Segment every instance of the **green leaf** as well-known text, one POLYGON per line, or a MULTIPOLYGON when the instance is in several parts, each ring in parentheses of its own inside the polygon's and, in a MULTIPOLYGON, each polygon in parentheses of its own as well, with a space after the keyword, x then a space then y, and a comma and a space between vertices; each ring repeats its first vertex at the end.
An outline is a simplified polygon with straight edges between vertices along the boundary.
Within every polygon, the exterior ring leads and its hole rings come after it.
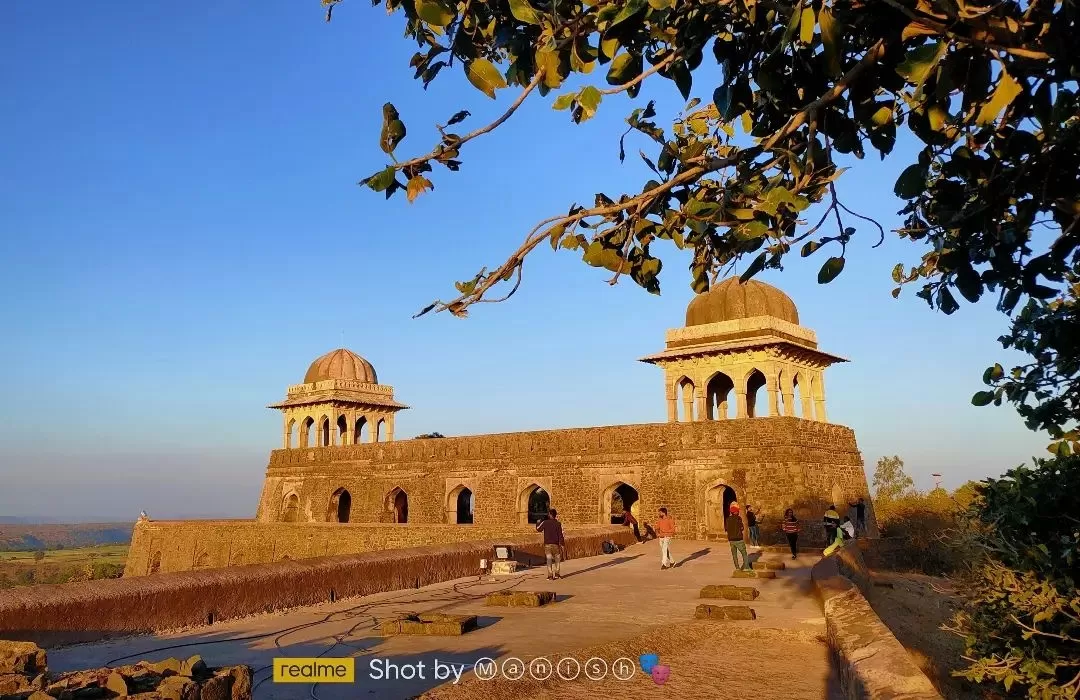
POLYGON ((814 11, 812 7, 807 7, 802 10, 800 25, 800 39, 802 43, 809 45, 812 41, 815 33, 816 19, 814 11))
POLYGON ((894 186, 894 193, 899 197, 905 199, 912 199, 922 194, 926 187, 927 167, 919 164, 914 164, 907 167, 901 174, 894 186))
POLYGON ((992 123, 998 116, 1017 96, 1023 89, 1003 68, 997 85, 989 100, 983 105, 976 120, 978 125, 986 125, 992 123))
POLYGON ((573 102, 575 97, 575 93, 570 92, 558 96, 553 103, 553 109, 558 110, 564 110, 569 108, 573 102))
POLYGON ((396 170, 392 165, 362 181, 362 183, 377 193, 385 190, 394 183, 396 175, 396 170))
POLYGON ((994 398, 994 392, 990 391, 981 391, 974 394, 971 400, 972 405, 977 406, 985 406, 990 404, 994 398))
POLYGON ((644 8, 647 4, 646 0, 627 0, 624 5, 622 10, 618 13, 612 21, 610 26, 615 26, 628 19, 644 8))
POLYGON ((804 244, 800 252, 801 257, 807 257, 821 247, 821 242, 812 240, 804 244))
POLYGON ((747 269, 740 276, 740 282, 744 283, 764 268, 767 255, 768 254, 763 252, 755 258, 747 269))
POLYGON ((415 5, 417 14, 421 19, 429 24, 440 27, 447 27, 455 17, 455 13, 449 7, 439 0, 416 0, 415 5))
POLYGON ((564 77, 561 72, 561 61, 559 52, 545 49, 537 51, 535 55, 535 61, 537 69, 545 69, 543 84, 550 88, 558 88, 562 83, 564 77))
POLYGON ((845 259, 841 257, 830 257, 823 265, 818 274, 818 284, 824 284, 829 283, 838 276, 844 267, 845 259))
POLYGON ((467 65, 466 72, 469 81, 478 89, 494 100, 496 89, 506 88, 507 84, 505 80, 494 64, 484 58, 478 58, 467 65))
POLYGON ((827 73, 832 77, 840 77, 842 70, 842 64, 841 59, 843 54, 842 33, 837 25, 829 8, 823 7, 818 16, 823 46, 823 54, 827 73))
POLYGON ((527 0, 509 0, 509 4, 512 15, 520 21, 529 24, 537 25, 541 23, 540 17, 536 11, 527 0))
POLYGON ((947 50, 947 42, 941 40, 940 42, 922 45, 908 52, 903 62, 897 66, 895 71, 917 87, 921 86, 947 50))
POLYGON ((692 74, 684 62, 676 61, 669 69, 668 74, 675 83, 684 99, 689 99, 692 87, 692 74))
POLYGON ((902 282, 903 278, 904 267, 903 263, 897 263, 894 267, 891 274, 892 279, 895 283, 899 284, 902 282))
POLYGON ((612 85, 622 85, 632 80, 637 77, 642 73, 643 67, 642 56, 629 53, 623 53, 614 58, 607 74, 607 82, 612 85))
POLYGON ((584 88, 577 96, 577 103, 582 111, 582 117, 579 121, 584 121, 594 116, 601 101, 602 95, 596 87, 590 85, 584 88))

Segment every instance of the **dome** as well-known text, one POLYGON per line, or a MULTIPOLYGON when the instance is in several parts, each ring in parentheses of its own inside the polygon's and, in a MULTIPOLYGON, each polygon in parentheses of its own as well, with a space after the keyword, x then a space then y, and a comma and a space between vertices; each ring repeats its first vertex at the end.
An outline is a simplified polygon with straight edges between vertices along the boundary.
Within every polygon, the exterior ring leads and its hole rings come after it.
POLYGON ((751 279, 741 284, 738 277, 729 277, 713 287, 709 291, 695 296, 688 306, 686 312, 686 326, 692 326, 760 316, 769 316, 781 319, 795 324, 799 323, 798 311, 793 301, 782 291, 768 284, 751 279))
POLYGON ((369 362, 352 351, 340 347, 316 359, 310 366, 304 378, 304 383, 311 383, 320 381, 337 379, 357 381, 374 384, 378 384, 375 370, 369 362))

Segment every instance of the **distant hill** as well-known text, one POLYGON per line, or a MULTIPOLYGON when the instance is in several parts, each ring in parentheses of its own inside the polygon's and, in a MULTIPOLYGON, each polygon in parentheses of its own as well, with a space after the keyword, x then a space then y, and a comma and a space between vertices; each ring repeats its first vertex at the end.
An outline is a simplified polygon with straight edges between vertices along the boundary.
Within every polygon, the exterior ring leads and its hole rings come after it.
POLYGON ((0 524, 0 551, 30 551, 44 549, 72 548, 112 544, 129 544, 134 523, 87 523, 85 524, 0 524))

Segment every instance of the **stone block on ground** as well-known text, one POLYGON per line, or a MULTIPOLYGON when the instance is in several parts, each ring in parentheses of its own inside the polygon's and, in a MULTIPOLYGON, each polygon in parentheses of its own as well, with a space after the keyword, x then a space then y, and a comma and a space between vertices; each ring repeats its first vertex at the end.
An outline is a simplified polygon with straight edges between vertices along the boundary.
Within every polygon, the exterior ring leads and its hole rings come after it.
POLYGON ((154 672, 163 676, 180 675, 183 662, 175 658, 170 658, 157 662, 148 664, 148 668, 154 672))
POLYGON ((736 605, 738 606, 724 606, 705 604, 699 604, 696 609, 695 614, 695 619, 726 620, 756 620, 756 614, 754 610, 748 606, 736 605))
POLYGON ((128 696, 130 691, 127 681, 121 673, 114 671, 107 676, 104 687, 115 695, 124 697, 128 696))
POLYGON ((439 636, 459 636, 477 628, 477 617, 466 615, 451 615, 436 613, 412 615, 385 621, 380 625, 380 630, 383 635, 416 635, 439 636))
POLYGON ((777 577, 775 571, 767 570, 756 571, 736 569, 738 570, 733 571, 732 577, 737 578, 746 578, 773 579, 777 577))
POLYGON ((231 700, 251 700, 253 691, 252 686, 252 669, 248 666, 243 665, 227 668, 233 679, 231 694, 231 700))
POLYGON ((200 694, 200 700, 231 700, 231 693, 233 681, 233 677, 227 672, 223 672, 219 671, 217 674, 201 683, 200 694))
POLYGON ((708 585, 702 588, 699 595, 700 598, 735 600, 754 600, 758 597, 759 593, 758 589, 751 587, 746 587, 730 585, 708 585))
POLYGON ((27 642, 0 640, 0 674, 19 674, 32 677, 46 670, 47 662, 46 652, 37 645, 31 642, 27 642))
POLYGON ((165 700, 199 700, 199 684, 191 679, 187 677, 177 675, 164 678, 158 686, 156 692, 165 700))
POLYGON ((485 605, 492 606, 523 607, 539 607, 555 601, 557 595, 551 591, 514 591, 510 592, 497 592, 486 595, 485 605))
POLYGON ((492 575, 509 575, 517 572, 518 562, 513 560, 494 560, 491 564, 491 571, 492 575))
POLYGON ((180 663, 180 668, 179 675, 190 677, 200 677, 206 674, 207 670, 207 666, 199 655, 194 655, 180 663))
POLYGON ((786 570, 786 565, 783 561, 761 559, 752 563, 753 570, 766 570, 771 571, 786 570))

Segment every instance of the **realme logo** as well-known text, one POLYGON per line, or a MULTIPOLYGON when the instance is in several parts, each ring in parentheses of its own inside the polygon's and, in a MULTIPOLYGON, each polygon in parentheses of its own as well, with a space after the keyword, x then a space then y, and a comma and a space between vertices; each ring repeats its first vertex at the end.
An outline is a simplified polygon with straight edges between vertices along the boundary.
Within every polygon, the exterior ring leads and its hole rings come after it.
POLYGON ((274 658, 273 663, 273 683, 354 683, 355 669, 355 658, 274 658))

